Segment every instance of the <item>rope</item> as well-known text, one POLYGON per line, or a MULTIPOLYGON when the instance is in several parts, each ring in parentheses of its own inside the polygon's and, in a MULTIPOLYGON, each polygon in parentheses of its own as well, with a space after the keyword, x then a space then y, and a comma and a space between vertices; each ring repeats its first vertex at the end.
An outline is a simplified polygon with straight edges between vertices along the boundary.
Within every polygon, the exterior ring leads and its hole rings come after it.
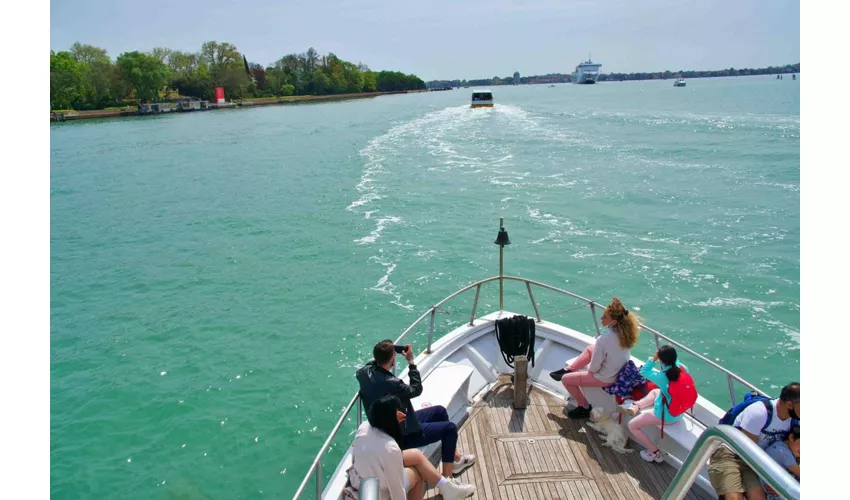
POLYGON ((514 357, 518 355, 525 355, 531 362, 533 368, 535 360, 534 344, 535 342, 535 321, 530 317, 517 315, 512 317, 500 319, 495 322, 495 330, 501 353, 505 362, 509 367, 513 368, 514 357))

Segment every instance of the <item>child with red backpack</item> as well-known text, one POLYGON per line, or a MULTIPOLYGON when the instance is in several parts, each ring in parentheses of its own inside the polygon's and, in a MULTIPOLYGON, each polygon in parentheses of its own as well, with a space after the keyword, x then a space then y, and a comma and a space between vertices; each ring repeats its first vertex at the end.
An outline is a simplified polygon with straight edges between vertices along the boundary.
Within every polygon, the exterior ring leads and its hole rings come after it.
POLYGON ((692 379, 684 365, 678 363, 676 350, 669 346, 662 346, 653 357, 640 368, 640 375, 658 386, 641 399, 628 408, 616 407, 619 412, 629 416, 638 415, 641 410, 654 404, 654 411, 641 414, 630 421, 628 427, 636 438, 646 449, 640 452, 640 457, 649 462, 663 462, 663 455, 656 445, 642 429, 654 425, 661 425, 662 439, 664 424, 679 422, 687 410, 693 407, 697 399, 697 393, 692 379), (657 365, 661 371, 653 370, 657 365))

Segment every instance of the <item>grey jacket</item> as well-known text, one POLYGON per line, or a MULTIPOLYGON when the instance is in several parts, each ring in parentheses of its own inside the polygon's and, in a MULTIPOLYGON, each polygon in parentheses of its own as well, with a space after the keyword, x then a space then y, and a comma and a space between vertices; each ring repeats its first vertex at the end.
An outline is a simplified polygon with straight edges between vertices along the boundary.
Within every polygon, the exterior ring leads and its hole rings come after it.
POLYGON ((397 396, 401 401, 406 418, 402 426, 403 435, 415 434, 421 432, 421 428, 410 400, 419 396, 423 391, 420 374, 414 364, 409 364, 408 371, 410 386, 390 372, 379 366, 373 360, 357 371, 356 376, 360 386, 360 395, 363 401, 363 407, 367 413, 373 402, 388 394, 397 396))

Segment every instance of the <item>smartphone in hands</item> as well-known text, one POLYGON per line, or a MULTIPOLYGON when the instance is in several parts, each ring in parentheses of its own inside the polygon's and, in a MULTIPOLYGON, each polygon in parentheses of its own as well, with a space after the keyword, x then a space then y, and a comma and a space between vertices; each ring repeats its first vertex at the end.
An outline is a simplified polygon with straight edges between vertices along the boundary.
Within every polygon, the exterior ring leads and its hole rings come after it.
POLYGON ((403 345, 394 345, 394 349, 396 353, 401 354, 403 354, 405 349, 405 346, 403 345))

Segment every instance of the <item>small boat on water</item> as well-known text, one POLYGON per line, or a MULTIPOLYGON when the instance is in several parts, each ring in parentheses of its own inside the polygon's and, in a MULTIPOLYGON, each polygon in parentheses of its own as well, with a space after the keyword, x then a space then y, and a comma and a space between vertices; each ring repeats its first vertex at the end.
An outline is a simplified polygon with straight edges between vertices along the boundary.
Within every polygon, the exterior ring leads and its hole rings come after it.
POLYGON ((686 85, 686 83, 683 77, 680 76, 680 77, 675 80, 673 86, 676 87, 685 87, 686 85))
MULTIPOLYGON (((652 336, 656 347, 667 343, 702 365, 703 383, 727 381, 730 400, 711 402, 701 394, 682 420, 664 427, 661 439, 658 425, 646 431, 663 452, 663 463, 648 462, 631 453, 621 454, 604 445, 604 441, 586 420, 571 420, 565 415, 568 404, 566 388, 547 374, 580 355, 600 334, 600 316, 607 306, 567 290, 524 277, 504 276, 502 252, 510 240, 502 222, 495 242, 500 248, 499 275, 469 284, 429 308, 395 340, 395 345, 416 344, 407 335, 414 331, 424 334, 424 322, 428 320, 427 347, 413 345, 420 354, 414 358, 422 379, 423 393, 412 400, 415 411, 433 405, 442 405, 458 428, 459 444, 477 457, 477 463, 458 476, 461 482, 477 485, 474 498, 485 500, 572 498, 577 499, 633 498, 638 499, 712 499, 717 497, 707 478, 706 462, 721 443, 731 448, 785 499, 800 499, 799 483, 741 431, 718 423, 727 408, 736 405, 736 388, 767 394, 720 364, 644 324, 640 333, 652 336), (496 324, 518 315, 504 309, 503 286, 510 283, 527 296, 528 356, 508 358, 496 324), (499 305, 496 310, 479 316, 481 289, 498 283, 499 305), (438 313, 460 314, 469 304, 443 306, 461 296, 471 298, 471 312, 458 327, 456 319, 439 319, 438 313), (546 305, 555 303, 553 295, 565 301, 564 307, 554 304, 555 312, 543 310, 534 293, 546 294, 546 305), (570 312, 564 325, 551 318, 570 312), (439 328, 449 331, 440 337, 439 328)), ((307 471, 293 498, 307 497, 325 500, 340 500, 353 458, 351 448, 352 431, 360 426, 365 410, 356 391, 307 471), (329 449, 343 453, 330 477, 323 472, 324 458, 329 449)), ((614 411, 614 397, 599 388, 583 388, 593 407, 614 411)), ((378 500, 375 478, 368 478, 370 485, 361 489, 360 500, 378 500)), ((438 443, 422 449, 434 462, 440 459, 438 443)), ((409 383, 407 367, 396 376, 409 383)), ((436 498, 433 484, 425 498, 436 498)), ((632 442, 627 445, 634 450, 639 446, 632 442)), ((643 361, 632 357, 637 366, 643 361)))
POLYGON ((471 107, 472 108, 489 107, 493 107, 493 97, 491 91, 487 90, 477 90, 472 92, 471 107))

